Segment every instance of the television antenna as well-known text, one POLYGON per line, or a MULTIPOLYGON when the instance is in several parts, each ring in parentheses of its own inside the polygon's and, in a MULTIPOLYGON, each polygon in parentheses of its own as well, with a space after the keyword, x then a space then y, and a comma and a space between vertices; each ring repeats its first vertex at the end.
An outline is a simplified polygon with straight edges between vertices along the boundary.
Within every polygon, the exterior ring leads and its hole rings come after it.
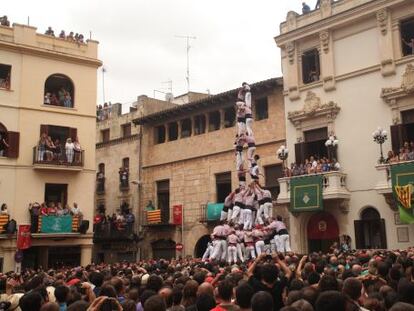
POLYGON ((187 68, 186 75, 187 87, 187 91, 190 92, 190 71, 189 54, 191 48, 190 41, 191 40, 195 40, 196 38, 197 37, 193 36, 185 35, 187 36, 179 35, 174 36, 178 38, 186 39, 187 60, 187 68))

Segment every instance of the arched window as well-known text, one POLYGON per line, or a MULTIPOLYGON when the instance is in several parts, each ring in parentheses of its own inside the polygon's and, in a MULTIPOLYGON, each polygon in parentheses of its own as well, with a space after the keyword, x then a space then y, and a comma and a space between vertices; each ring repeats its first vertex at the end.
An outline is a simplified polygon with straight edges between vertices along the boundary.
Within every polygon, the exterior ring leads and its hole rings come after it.
POLYGON ((74 87, 73 83, 71 79, 65 75, 61 74, 53 74, 46 79, 44 93, 44 104, 47 105, 60 106, 68 108, 74 108, 74 87))
POLYGON ((379 213, 375 208, 369 207, 363 210, 361 214, 361 219, 364 220, 378 220, 381 218, 379 213))

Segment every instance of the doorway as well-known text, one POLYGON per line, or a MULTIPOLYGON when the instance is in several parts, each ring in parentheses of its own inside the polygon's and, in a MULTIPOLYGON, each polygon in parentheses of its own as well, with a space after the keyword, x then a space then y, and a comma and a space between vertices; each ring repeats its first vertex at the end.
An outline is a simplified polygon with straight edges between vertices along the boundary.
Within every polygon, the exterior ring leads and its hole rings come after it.
POLYGON ((194 253, 194 257, 197 258, 202 258, 203 255, 207 247, 207 245, 211 240, 211 239, 210 235, 204 235, 198 240, 195 246, 194 253))
POLYGON ((66 184, 52 184, 46 183, 45 186, 45 195, 44 199, 47 204, 51 203, 51 202, 55 203, 60 202, 64 207, 67 203, 67 189, 68 185, 66 184))
POLYGON ((381 218, 379 213, 376 209, 372 207, 368 207, 363 210, 361 214, 360 220, 355 220, 354 223, 355 230, 356 248, 359 249, 387 249, 386 235, 385 220, 381 218))
POLYGON ((325 212, 320 212, 312 215, 308 222, 307 228, 308 246, 309 252, 327 252, 334 242, 339 242, 339 229, 338 224, 334 216, 329 213, 325 212))
POLYGON ((173 240, 169 239, 169 240, 164 239, 160 239, 152 243, 152 251, 153 255, 152 258, 157 259, 163 259, 170 260, 173 258, 175 258, 176 250, 175 251, 176 244, 173 240))

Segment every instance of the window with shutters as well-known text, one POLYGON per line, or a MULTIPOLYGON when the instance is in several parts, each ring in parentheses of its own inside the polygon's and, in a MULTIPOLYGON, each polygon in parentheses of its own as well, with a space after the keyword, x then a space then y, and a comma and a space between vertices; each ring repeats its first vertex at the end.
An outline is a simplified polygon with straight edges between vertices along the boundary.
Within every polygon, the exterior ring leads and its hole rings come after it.
POLYGON ((126 123, 121 126, 122 130, 122 137, 125 138, 131 136, 131 123, 126 123))
POLYGON ((181 138, 190 137, 192 132, 192 124, 191 119, 185 119, 181 121, 181 134, 180 136, 181 138))
POLYGON ((413 55, 414 53, 414 18, 410 18, 410 19, 402 21, 400 24, 401 48, 402 46, 402 56, 406 56, 413 55))
POLYGON ((226 128, 233 127, 235 124, 235 117, 236 115, 234 107, 230 107, 230 108, 225 109, 224 114, 224 127, 226 128))
POLYGON ((280 165, 270 165, 264 167, 265 183, 265 188, 271 192, 273 201, 274 200, 276 200, 280 190, 278 179, 279 178, 283 177, 283 173, 282 166, 280 165))
POLYGON ((206 127, 206 119, 205 115, 198 115, 194 117, 194 129, 195 133, 193 134, 197 135, 205 133, 206 127))
POLYGON ((217 203, 224 203, 226 196, 230 194, 231 190, 231 172, 224 172, 226 173, 221 173, 215 174, 216 184, 216 196, 217 203))
POLYGON ((44 93, 44 104, 46 105, 59 106, 67 108, 74 108, 74 85, 71 79, 67 76, 63 74, 53 74, 47 78, 45 82, 44 93))
POLYGON ((18 158, 19 154, 19 139, 20 137, 19 132, 9 131, 7 129, 1 122, 0 125, 0 157, 17 158, 18 158))
POLYGON ((103 129, 105 130, 101 130, 101 141, 105 143, 105 142, 109 142, 110 140, 110 129, 103 129))
POLYGON ((158 208, 161 212, 161 219, 162 223, 169 223, 170 203, 170 189, 169 180, 161 180, 163 181, 158 181, 156 182, 157 194, 157 204, 158 208))
POLYGON ((166 130, 164 125, 161 125, 154 128, 154 132, 155 144, 160 144, 165 142, 166 138, 166 130))
POLYGON ((168 124, 168 141, 174 141, 178 139, 178 123, 176 122, 172 122, 168 124))
POLYGON ((262 98, 260 98, 255 101, 254 110, 255 108, 255 120, 258 121, 263 120, 268 118, 268 98, 266 97, 262 98))
POLYGON ((209 132, 219 130, 220 128, 221 119, 220 112, 218 111, 214 111, 209 113, 209 132))
POLYGON ((321 80, 320 79, 320 68, 319 53, 317 48, 307 51, 302 54, 302 80, 304 84, 307 84, 321 80))
POLYGON ((13 68, 9 65, 4 64, 0 64, 0 89, 4 89, 9 90, 11 86, 11 68, 13 68))

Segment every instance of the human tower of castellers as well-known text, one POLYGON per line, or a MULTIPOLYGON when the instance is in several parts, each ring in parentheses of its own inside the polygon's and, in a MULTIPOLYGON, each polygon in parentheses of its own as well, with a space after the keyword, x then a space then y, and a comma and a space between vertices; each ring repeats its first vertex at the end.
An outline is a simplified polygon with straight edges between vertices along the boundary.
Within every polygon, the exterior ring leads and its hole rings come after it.
POLYGON ((220 223, 214 229, 202 259, 205 260, 226 261, 230 264, 241 262, 252 259, 264 252, 270 253, 276 250, 280 252, 290 252, 289 234, 281 216, 272 217, 272 200, 270 191, 262 189, 259 183, 260 170, 258 164, 260 156, 255 153, 256 149, 253 131, 252 104, 250 86, 244 82, 238 93, 236 104, 237 132, 234 144, 236 160, 236 169, 239 182, 239 187, 225 198, 224 206, 221 212, 220 223), (245 169, 245 162, 244 149, 247 144, 247 169, 245 169), (247 186, 246 182, 246 175, 248 171, 251 181, 247 186))

